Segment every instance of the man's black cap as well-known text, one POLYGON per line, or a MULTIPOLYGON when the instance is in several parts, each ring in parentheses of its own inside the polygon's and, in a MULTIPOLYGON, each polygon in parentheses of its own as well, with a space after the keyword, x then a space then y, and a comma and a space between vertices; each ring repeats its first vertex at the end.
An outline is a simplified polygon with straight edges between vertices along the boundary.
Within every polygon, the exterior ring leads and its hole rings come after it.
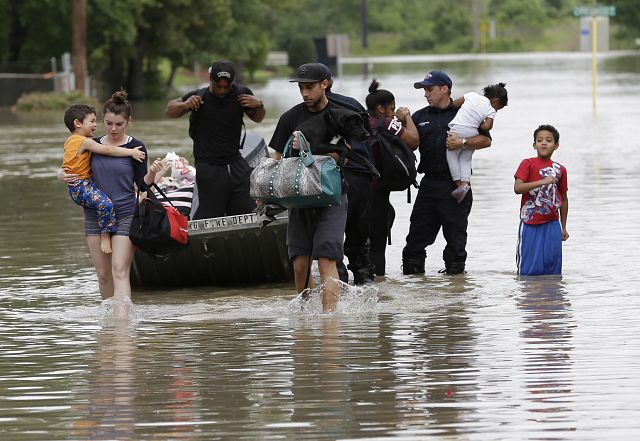
POLYGON ((218 61, 213 63, 209 69, 209 74, 211 80, 217 81, 225 79, 229 81, 230 83, 233 82, 235 75, 235 71, 234 67, 230 62, 226 61, 218 61))
POLYGON ((307 63, 302 65, 297 68, 295 78, 290 79, 290 82, 309 83, 315 82, 319 82, 330 79, 330 74, 326 73, 328 69, 319 63, 307 63))

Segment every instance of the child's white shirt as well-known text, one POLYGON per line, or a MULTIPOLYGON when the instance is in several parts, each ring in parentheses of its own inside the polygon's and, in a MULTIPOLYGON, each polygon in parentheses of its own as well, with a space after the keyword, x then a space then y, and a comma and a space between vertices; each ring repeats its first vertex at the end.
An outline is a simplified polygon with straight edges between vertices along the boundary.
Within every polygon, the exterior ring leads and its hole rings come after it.
POLYGON ((463 138, 472 137, 478 135, 478 128, 487 117, 495 118, 496 114, 496 110, 492 107, 489 99, 475 92, 469 92, 464 95, 464 102, 454 118, 449 124, 449 127, 452 132, 463 138))

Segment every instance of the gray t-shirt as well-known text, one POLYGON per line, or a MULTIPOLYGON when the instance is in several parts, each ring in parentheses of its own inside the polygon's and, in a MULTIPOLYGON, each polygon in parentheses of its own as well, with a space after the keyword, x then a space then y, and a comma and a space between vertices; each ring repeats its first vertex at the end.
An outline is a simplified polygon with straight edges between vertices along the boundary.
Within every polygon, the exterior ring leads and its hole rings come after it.
MULTIPOLYGON (((106 156, 92 153, 91 164, 91 171, 93 179, 97 186, 111 199, 114 204, 117 220, 134 214, 136 193, 135 195, 134 182, 142 189, 146 189, 143 179, 147 172, 147 161, 139 162, 130 157, 118 157, 106 156)), ((132 137, 128 137, 127 142, 120 147, 131 148, 141 146, 143 152, 147 153, 146 148, 142 142, 132 137)), ((103 143, 104 137, 100 138, 94 138, 95 142, 103 143)), ((95 212, 93 209, 85 210, 95 212)))

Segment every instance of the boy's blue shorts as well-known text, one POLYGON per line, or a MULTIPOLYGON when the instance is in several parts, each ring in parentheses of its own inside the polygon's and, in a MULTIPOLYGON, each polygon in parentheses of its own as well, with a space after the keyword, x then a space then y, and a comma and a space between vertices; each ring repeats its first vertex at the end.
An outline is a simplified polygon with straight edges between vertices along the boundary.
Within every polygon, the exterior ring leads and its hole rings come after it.
POLYGON ((519 275, 548 275, 561 274, 562 270, 562 229, 558 220, 540 224, 532 225, 521 222, 518 234, 518 243, 516 259, 518 272, 519 275))

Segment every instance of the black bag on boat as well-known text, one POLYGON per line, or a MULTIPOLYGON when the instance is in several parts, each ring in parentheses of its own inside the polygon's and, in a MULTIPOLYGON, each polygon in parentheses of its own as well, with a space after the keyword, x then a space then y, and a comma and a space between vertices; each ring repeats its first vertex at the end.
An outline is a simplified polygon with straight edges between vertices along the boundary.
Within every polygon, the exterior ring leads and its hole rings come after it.
POLYGON ((157 185, 153 184, 159 193, 169 202, 170 206, 165 206, 149 191, 148 196, 141 204, 139 200, 139 191, 137 195, 137 207, 130 226, 129 238, 138 249, 152 256, 165 255, 185 247, 188 243, 188 217, 180 213, 157 185))
POLYGON ((417 173, 416 166, 416 159, 415 155, 401 139, 384 129, 384 117, 381 117, 374 132, 375 132, 371 145, 374 157, 375 166, 380 174, 380 180, 389 191, 400 191, 408 189, 411 185, 418 186, 416 180, 417 173))

